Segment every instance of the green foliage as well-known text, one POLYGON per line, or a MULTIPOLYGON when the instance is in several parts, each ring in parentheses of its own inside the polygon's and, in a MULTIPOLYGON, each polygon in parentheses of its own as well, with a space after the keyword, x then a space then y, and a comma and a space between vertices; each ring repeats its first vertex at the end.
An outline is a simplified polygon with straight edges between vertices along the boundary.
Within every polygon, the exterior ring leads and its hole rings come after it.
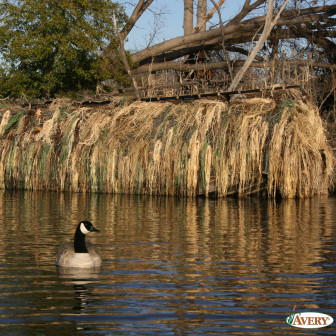
POLYGON ((283 112, 283 111, 287 106, 290 110, 295 107, 295 101, 294 101, 291 99, 287 99, 283 101, 279 104, 279 111, 283 112))
MULTIPOLYGON (((9 95, 18 96, 22 93, 31 97, 53 96, 84 89, 94 89, 99 81, 109 78, 111 74, 104 65, 106 61, 102 56, 102 50, 107 45, 117 45, 113 22, 113 13, 115 13, 118 21, 122 25, 126 20, 124 9, 116 2, 105 0, 20 0, 14 1, 0 0, 0 95, 5 96, 9 95)), ((122 67, 116 50, 114 74, 122 73, 122 67)))
POLYGON ((205 173, 206 165, 206 161, 205 163, 206 158, 206 154, 208 146, 210 143, 209 138, 210 137, 206 136, 203 146, 201 154, 201 163, 200 161, 201 169, 201 179, 204 192, 206 189, 206 171, 205 173))
POLYGON ((15 124, 19 121, 24 114, 24 112, 19 112, 21 113, 18 113, 12 116, 7 125, 4 126, 3 131, 6 132, 15 124))

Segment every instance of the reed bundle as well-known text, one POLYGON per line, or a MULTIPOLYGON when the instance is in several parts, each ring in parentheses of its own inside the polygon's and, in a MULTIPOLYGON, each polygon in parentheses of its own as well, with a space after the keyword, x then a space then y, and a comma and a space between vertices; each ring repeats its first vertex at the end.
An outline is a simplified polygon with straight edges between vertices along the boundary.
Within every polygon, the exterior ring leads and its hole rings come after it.
POLYGON ((278 193, 283 197, 305 197, 327 193, 332 183, 334 156, 327 142, 321 119, 316 108, 299 100, 295 101, 287 99, 279 103, 272 99, 260 98, 246 99, 230 103, 206 100, 175 104, 168 102, 162 103, 134 102, 116 98, 111 104, 102 108, 75 108, 67 101, 55 101, 50 110, 52 118, 37 126, 37 117, 26 112, 10 116, 9 112, 4 115, 0 127, 0 188, 13 188, 35 190, 68 190, 78 192, 97 192, 194 196, 199 194, 224 196, 235 193, 241 197, 253 193, 263 192, 274 198, 278 193))

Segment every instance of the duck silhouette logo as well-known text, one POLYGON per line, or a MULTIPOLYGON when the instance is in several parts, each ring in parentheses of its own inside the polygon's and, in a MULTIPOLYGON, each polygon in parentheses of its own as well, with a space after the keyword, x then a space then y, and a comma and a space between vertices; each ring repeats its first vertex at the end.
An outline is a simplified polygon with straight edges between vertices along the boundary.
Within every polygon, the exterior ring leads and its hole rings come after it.
POLYGON ((286 319, 287 324, 291 325, 293 327, 308 329, 313 329, 326 327, 332 324, 334 319, 330 316, 326 314, 317 312, 300 312, 294 313, 296 307, 295 305, 293 310, 286 319))

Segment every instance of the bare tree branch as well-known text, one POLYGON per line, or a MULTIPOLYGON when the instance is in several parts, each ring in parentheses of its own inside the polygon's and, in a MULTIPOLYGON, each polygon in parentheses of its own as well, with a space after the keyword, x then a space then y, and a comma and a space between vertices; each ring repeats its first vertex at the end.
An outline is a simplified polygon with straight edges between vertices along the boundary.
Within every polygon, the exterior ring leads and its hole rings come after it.
POLYGON ((128 21, 121 31, 120 33, 122 38, 123 38, 123 41, 132 29, 137 21, 148 7, 150 6, 153 1, 154 0, 139 0, 139 1, 133 12, 130 17, 128 21))
POLYGON ((238 72, 234 78, 228 90, 231 91, 235 90, 237 86, 257 54, 262 45, 267 39, 273 28, 276 24, 289 1, 290 0, 285 0, 284 4, 282 5, 274 19, 273 20, 274 0, 269 0, 267 10, 264 29, 259 39, 251 53, 246 60, 243 66, 238 72))
POLYGON ((228 24, 229 25, 233 25, 238 23, 242 20, 251 12, 255 9, 260 6, 268 0, 258 0, 254 3, 251 6, 250 4, 251 0, 246 0, 242 9, 228 24))
MULTIPOLYGON (((216 11, 222 6, 225 1, 226 0, 219 0, 217 4, 212 0, 210 1, 214 4, 214 8, 210 11, 208 13, 205 17, 203 21, 201 23, 197 24, 193 31, 193 32, 197 32, 202 31, 202 28, 205 27, 206 23, 211 19, 216 11)), ((221 21, 221 18, 220 19, 221 21)))
POLYGON ((132 73, 129 65, 127 59, 124 47, 124 40, 121 34, 118 29, 115 15, 113 15, 114 25, 115 30, 119 39, 120 44, 119 47, 119 51, 121 59, 124 65, 126 71, 132 82, 135 94, 138 100, 140 100, 141 99, 139 93, 137 85, 135 78, 132 73))
POLYGON ((307 24, 304 29, 298 23, 294 25, 289 27, 290 31, 297 36, 302 36, 324 50, 324 52, 330 63, 336 63, 336 44, 330 39, 327 38, 333 36, 328 32, 319 31, 319 34, 314 34, 312 29, 315 27, 309 27, 312 25, 307 24))
POLYGON ((222 40, 221 42, 222 48, 226 62, 227 62, 227 66, 229 73, 231 81, 233 78, 232 68, 229 61, 229 55, 226 49, 225 44, 225 36, 223 28, 224 28, 224 24, 222 18, 220 10, 219 2, 217 5, 215 2, 215 0, 211 0, 214 6, 214 8, 217 11, 220 23, 221 34, 222 40))
MULTIPOLYGON (((207 42, 220 37, 219 44, 221 41, 222 31, 219 27, 211 30, 206 31, 175 38, 158 44, 133 54, 132 57, 133 62, 142 64, 152 62, 153 57, 158 58, 162 57, 168 52, 176 52, 177 50, 198 45, 200 50, 203 48, 201 47, 210 43, 207 42)), ((336 5, 328 5, 319 7, 303 9, 298 12, 297 10, 291 10, 284 12, 282 16, 277 23, 278 26, 288 26, 292 25, 295 18, 295 24, 308 24, 312 22, 327 22, 331 20, 330 16, 335 15, 336 5)), ((233 39, 239 40, 239 36, 247 35, 251 38, 260 28, 265 22, 265 16, 262 16, 251 19, 232 25, 227 25, 223 28, 226 44, 233 39)), ((240 42, 246 42, 246 38, 245 38, 240 42)))
MULTIPOLYGON (((229 51, 238 53, 242 55, 247 56, 249 55, 249 51, 241 47, 239 47, 232 45, 234 46, 227 47, 228 52, 229 51)), ((264 58, 260 56, 256 55, 255 60, 256 60, 260 62, 264 61, 264 58)))

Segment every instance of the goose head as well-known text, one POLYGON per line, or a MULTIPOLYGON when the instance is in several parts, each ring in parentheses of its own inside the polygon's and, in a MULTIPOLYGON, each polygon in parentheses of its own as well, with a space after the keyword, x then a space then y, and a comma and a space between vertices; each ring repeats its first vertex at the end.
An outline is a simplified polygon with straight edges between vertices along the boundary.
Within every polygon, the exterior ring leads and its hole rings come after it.
POLYGON ((91 232, 100 232, 100 230, 96 229, 91 222, 87 221, 81 221, 78 225, 75 232, 74 241, 74 247, 75 253, 88 253, 88 251, 85 242, 85 236, 91 232))

